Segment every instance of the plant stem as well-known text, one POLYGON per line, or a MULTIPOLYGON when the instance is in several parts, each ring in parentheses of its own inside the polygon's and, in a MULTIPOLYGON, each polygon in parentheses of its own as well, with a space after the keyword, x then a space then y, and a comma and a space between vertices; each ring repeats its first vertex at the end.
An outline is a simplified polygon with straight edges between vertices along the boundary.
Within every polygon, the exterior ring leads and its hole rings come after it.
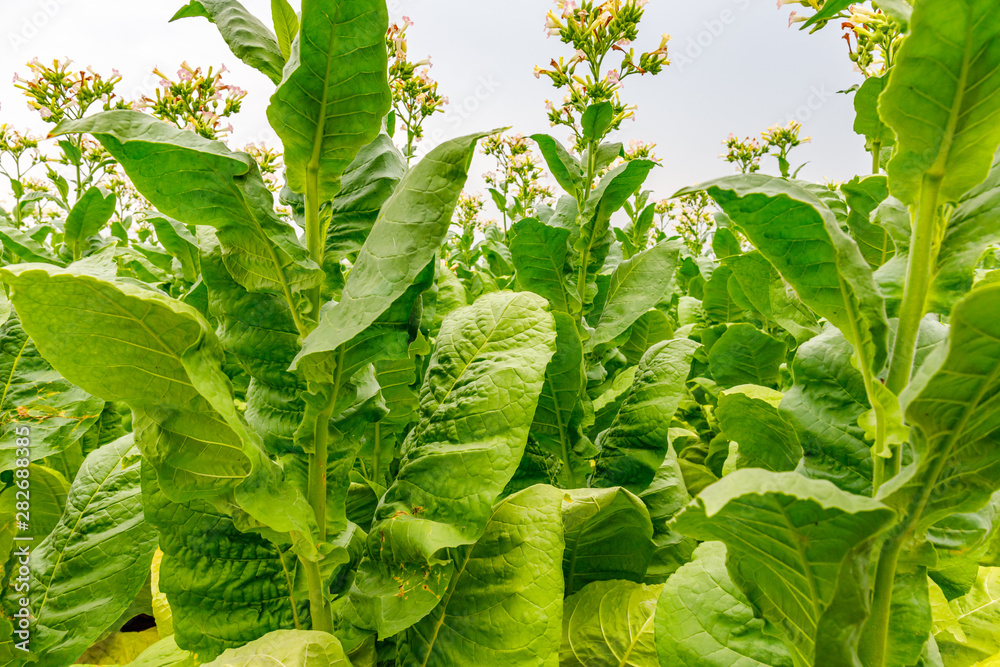
MULTIPOLYGON (((587 154, 588 158, 587 173, 587 178, 582 192, 582 196, 578 201, 578 215, 581 227, 585 222, 582 218, 586 202, 589 198, 593 185, 593 181, 595 176, 596 164, 595 154, 598 146, 598 140, 592 140, 588 147, 587 154)), ((580 299, 580 314, 582 314, 586 298, 585 293, 586 288, 587 266, 589 262, 589 253, 585 253, 580 259, 580 265, 578 273, 577 288, 580 299)))
POLYGON ((333 397, 327 407, 318 415, 314 426, 314 435, 313 440, 314 450, 309 457, 308 499, 314 511, 318 527, 318 538, 321 542, 326 540, 327 467, 328 459, 328 435, 329 423, 334 407, 335 397, 333 397))
POLYGON ((881 157, 882 141, 873 141, 872 147, 873 163, 872 169, 874 175, 879 175, 881 172, 881 157))
POLYGON ((329 633, 333 632, 332 610, 326 600, 322 577, 318 563, 300 557, 300 562, 302 563, 309 591, 311 621, 313 630, 329 633))
POLYGON ((381 422, 375 422, 374 427, 374 435, 372 459, 372 469, 370 474, 373 480, 378 482, 380 485, 382 482, 379 473, 381 450, 381 422))
POLYGON ((860 656, 865 667, 884 667, 891 612, 892 595, 898 559, 903 541, 901 536, 893 535, 883 544, 877 567, 873 591, 873 602, 871 614, 863 632, 859 647, 860 656))
POLYGON ((903 300, 900 308, 899 323, 886 385, 897 397, 908 384, 911 376, 919 328, 924 315, 936 258, 936 231, 938 208, 938 201, 943 179, 939 176, 925 175, 914 228, 908 264, 903 300))
MULTIPOLYGON (((305 221, 307 245, 310 257, 318 265, 322 268, 325 245, 325 236, 320 217, 319 186, 319 164, 318 159, 311 161, 307 167, 305 195, 305 221)), ((318 285, 308 293, 310 303, 312 307, 312 318, 318 321, 321 296, 321 289, 318 285)))

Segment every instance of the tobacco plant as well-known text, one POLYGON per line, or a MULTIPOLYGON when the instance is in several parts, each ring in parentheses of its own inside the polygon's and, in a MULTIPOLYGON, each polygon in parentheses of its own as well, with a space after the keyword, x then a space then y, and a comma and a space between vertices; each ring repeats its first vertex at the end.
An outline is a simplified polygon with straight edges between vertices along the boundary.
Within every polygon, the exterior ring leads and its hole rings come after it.
MULTIPOLYGON (((230 150, 218 121, 238 108, 241 90, 212 107, 218 76, 190 66, 146 112, 103 96, 102 110, 65 114, 51 130, 65 155, 96 140, 103 170, 135 190, 137 228, 129 227, 101 179, 77 176, 42 225, 14 187, 15 215, 3 215, 0 317, 0 664, 77 665, 611 666, 970 667, 1000 660, 1000 286, 997 251, 1000 241, 1000 23, 991 0, 897 0, 869 8, 815 0, 806 28, 849 15, 865 19, 865 48, 851 46, 867 80, 855 94, 857 132, 866 139, 875 172, 832 187, 796 179, 787 152, 802 142, 797 125, 768 131, 781 176, 759 173, 760 145, 730 145, 743 171, 658 199, 642 186, 657 164, 648 145, 615 140, 632 108, 621 99, 621 78, 666 67, 666 46, 635 56, 644 1, 559 2, 546 27, 578 53, 545 73, 568 97, 549 121, 572 131, 570 146, 545 133, 531 137, 563 195, 548 203, 527 140, 486 131, 446 141, 419 158, 392 145, 390 110, 406 92, 392 88, 388 46, 402 37, 381 0, 273 0, 270 27, 234 0, 192 0, 175 15, 211 20, 235 55, 274 83, 267 114, 282 149, 230 150), (465 192, 472 159, 480 143, 507 163, 492 192, 505 223, 483 221, 481 197, 465 192), (613 76, 601 68, 613 50, 624 58, 613 76)), ((2 129, 11 177, 23 186, 37 141, 2 129)))

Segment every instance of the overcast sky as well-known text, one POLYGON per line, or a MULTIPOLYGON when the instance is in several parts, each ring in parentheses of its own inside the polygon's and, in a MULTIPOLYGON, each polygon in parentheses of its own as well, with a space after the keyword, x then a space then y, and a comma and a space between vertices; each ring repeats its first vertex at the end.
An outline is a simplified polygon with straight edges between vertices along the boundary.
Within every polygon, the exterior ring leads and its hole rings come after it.
MULTIPOLYGON (((629 78, 623 97, 639 106, 636 122, 626 122, 617 140, 639 139, 656 143, 663 165, 648 181, 662 198, 681 187, 730 173, 730 166, 718 159, 727 134, 754 135, 772 124, 798 118, 813 141, 793 153, 793 164, 809 162, 801 177, 813 180, 846 180, 870 165, 861 139, 852 133, 852 97, 836 93, 862 81, 847 58, 847 47, 835 26, 813 36, 787 27, 788 10, 778 11, 773 0, 650 0, 636 49, 652 50, 663 32, 671 34, 672 65, 657 77, 629 78)), ((235 119, 231 146, 262 140, 277 143, 263 113, 273 88, 269 80, 232 57, 213 26, 203 19, 166 22, 185 0, 2 0, 5 18, 0 29, 0 121, 40 132, 44 126, 10 82, 14 72, 25 73, 24 63, 33 58, 71 57, 79 66, 91 65, 104 73, 116 67, 125 78, 119 89, 127 97, 137 97, 155 87, 154 66, 173 73, 182 60, 200 66, 226 64, 233 72, 229 81, 250 91, 242 111, 235 119)), ((544 109, 544 100, 561 98, 545 79, 535 80, 532 69, 570 51, 556 39, 544 36, 544 16, 553 3, 543 0, 388 0, 393 19, 407 15, 417 24, 409 31, 411 57, 433 56, 432 75, 452 102, 446 114, 436 116, 428 126, 427 148, 444 138, 507 125, 524 134, 550 131, 544 109)), ((268 22, 270 0, 242 0, 250 10, 268 22)), ((479 159, 480 171, 491 168, 485 158, 479 159)), ((556 137, 565 141, 565 129, 556 130, 556 137)), ((773 159, 765 169, 776 171, 773 159)))

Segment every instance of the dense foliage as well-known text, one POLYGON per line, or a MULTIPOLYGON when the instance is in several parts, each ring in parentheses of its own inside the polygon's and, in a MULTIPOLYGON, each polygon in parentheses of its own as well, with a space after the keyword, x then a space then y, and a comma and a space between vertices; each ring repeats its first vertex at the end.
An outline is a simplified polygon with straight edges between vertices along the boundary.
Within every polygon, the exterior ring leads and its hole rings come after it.
POLYGON ((621 97, 625 78, 645 84, 668 65, 666 35, 653 51, 635 52, 645 0, 559 1, 545 28, 574 54, 535 71, 566 96, 546 113, 571 140, 488 131, 452 139, 423 152, 423 123, 447 104, 425 62, 408 59, 407 20, 391 26, 383 0, 272 0, 271 28, 234 0, 191 0, 176 15, 211 20, 235 55, 274 82, 267 117, 283 145, 234 151, 225 143, 245 93, 224 81, 225 70, 187 65, 142 101, 119 98, 119 77, 34 61, 17 84, 51 127, 47 141, 0 125, 0 168, 11 184, 10 210, 0 209, 0 579, 0 665, 222 665, 706 667, 986 667, 1000 664, 1000 21, 994 0, 879 0, 870 7, 837 0, 783 0, 815 11, 790 20, 815 29, 842 22, 864 83, 852 92, 873 170, 846 183, 821 185, 798 180, 790 152, 805 141, 798 123, 770 128, 758 139, 726 138, 724 159, 738 172, 658 200, 642 186, 658 163, 651 145, 613 141, 636 108, 621 97), (498 165, 485 179, 494 222, 481 195, 465 191, 477 146, 498 165))

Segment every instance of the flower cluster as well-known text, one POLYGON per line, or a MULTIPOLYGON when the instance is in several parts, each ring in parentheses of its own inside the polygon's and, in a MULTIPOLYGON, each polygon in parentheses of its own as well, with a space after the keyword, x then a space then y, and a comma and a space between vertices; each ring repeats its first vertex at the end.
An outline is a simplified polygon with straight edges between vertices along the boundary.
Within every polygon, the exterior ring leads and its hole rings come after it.
MULTIPOLYGON (((827 18, 816 22, 813 31, 821 29, 832 21, 840 21, 845 33, 843 37, 848 44, 849 57, 856 67, 866 78, 885 74, 891 67, 902 40, 902 30, 898 22, 880 9, 868 7, 861 3, 855 3, 827 18)), ((786 5, 797 5, 817 11, 823 9, 826 0, 778 0, 778 9, 786 5)), ((789 17, 789 26, 808 21, 808 16, 799 15, 797 11, 792 11, 789 17)))
POLYGON ((282 187, 282 181, 279 176, 283 168, 283 156, 281 152, 262 143, 250 143, 241 150, 253 158, 257 163, 266 186, 272 193, 278 193, 282 187))
POLYGON ((483 152, 498 162, 498 171, 485 174, 485 181, 493 190, 497 205, 504 204, 501 211, 506 231, 508 218, 515 219, 533 215, 538 204, 549 202, 554 195, 552 188, 541 183, 544 173, 528 139, 519 134, 512 135, 492 135, 483 141, 483 152))
POLYGON ((129 108, 130 104, 117 96, 114 91, 121 78, 117 70, 112 70, 112 75, 106 78, 89 67, 84 70, 70 69, 73 63, 70 59, 54 60, 51 66, 43 64, 36 58, 27 64, 31 74, 27 79, 14 74, 15 87, 23 91, 28 100, 29 107, 39 112, 44 121, 56 124, 64 119, 81 119, 94 104, 99 104, 103 110, 129 108))
POLYGON ((701 191, 679 197, 679 198, 662 200, 656 203, 655 212, 658 219, 659 231, 666 236, 671 232, 680 236, 682 241, 694 256, 700 256, 704 253, 715 228, 715 223, 712 211, 712 203, 706 192, 701 191))
POLYGON ((459 198, 458 203, 453 218, 453 223, 463 228, 470 227, 481 230, 486 226, 479 218, 484 207, 485 203, 481 195, 477 194, 470 194, 462 193, 459 198))
POLYGON ((222 139, 233 131, 232 125, 223 125, 223 120, 239 112, 246 92, 235 86, 223 83, 222 76, 229 70, 223 65, 217 72, 211 67, 204 73, 200 67, 194 68, 184 61, 177 72, 177 80, 172 80, 157 68, 152 72, 161 78, 154 98, 145 95, 137 106, 148 111, 155 117, 173 124, 182 129, 190 129, 209 139, 222 139))
POLYGON ((415 62, 408 61, 406 31, 414 23, 405 15, 401 24, 395 23, 389 27, 386 37, 386 47, 389 60, 389 85, 392 96, 393 111, 390 121, 390 132, 394 132, 396 122, 400 122, 407 132, 407 141, 404 153, 409 161, 414 156, 414 144, 423 138, 423 124, 426 119, 436 113, 441 112, 449 100, 438 92, 438 83, 429 77, 431 65, 430 58, 415 62))
POLYGON ((613 119, 609 130, 617 129, 623 120, 634 116, 636 107, 622 102, 620 94, 625 79, 632 75, 658 74, 669 64, 668 49, 669 35, 663 35, 660 44, 655 50, 637 55, 631 45, 638 36, 638 29, 648 0, 607 0, 603 3, 592 0, 583 0, 579 6, 574 0, 557 0, 557 11, 550 11, 547 17, 546 31, 574 49, 574 55, 568 59, 562 58, 551 60, 550 69, 535 68, 536 79, 546 75, 557 89, 565 90, 564 100, 558 106, 549 101, 546 105, 550 122, 555 126, 566 126, 572 130, 579 150, 583 149, 583 133, 578 120, 590 105, 606 102, 613 104, 613 119), (618 67, 605 70, 603 63, 613 51, 622 54, 618 67))
POLYGON ((725 161, 736 165, 742 174, 755 173, 760 170, 760 159, 769 153, 769 146, 752 137, 740 140, 736 135, 731 133, 724 142, 727 152, 720 155, 725 161))

